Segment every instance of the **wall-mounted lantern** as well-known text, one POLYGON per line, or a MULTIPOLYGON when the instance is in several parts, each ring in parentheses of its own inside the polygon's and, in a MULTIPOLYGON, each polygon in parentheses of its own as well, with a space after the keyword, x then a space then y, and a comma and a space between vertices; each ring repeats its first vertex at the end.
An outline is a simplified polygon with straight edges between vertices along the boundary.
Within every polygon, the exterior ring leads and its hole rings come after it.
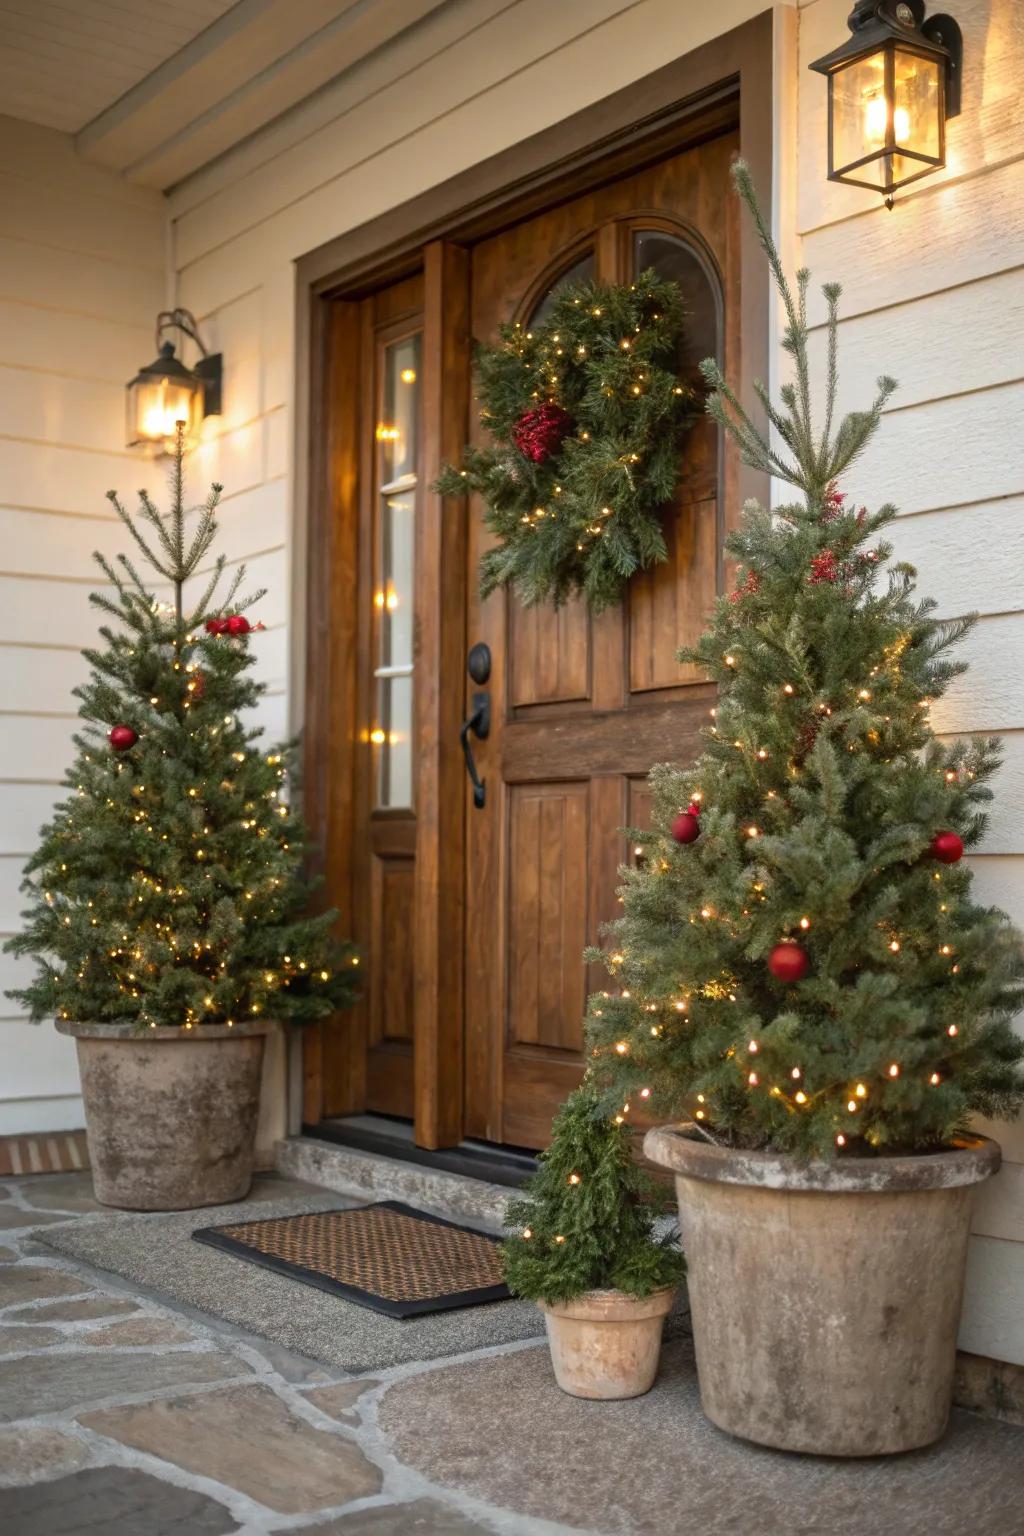
POLYGON ((945 165, 945 121, 960 112, 962 41, 960 28, 951 17, 941 14, 925 20, 925 0, 855 0, 848 22, 852 37, 808 67, 828 77, 829 179, 879 191, 891 210, 896 190, 945 165))
POLYGON ((173 450, 178 423, 184 424, 186 440, 194 440, 202 418, 221 411, 222 354, 209 354, 200 337, 195 319, 189 311, 181 308, 160 313, 157 318, 156 337, 159 355, 154 362, 141 368, 126 387, 127 443, 129 447, 143 445, 158 452, 173 450), (175 355, 175 344, 163 339, 168 330, 175 330, 194 341, 202 355, 193 368, 186 367, 175 355))

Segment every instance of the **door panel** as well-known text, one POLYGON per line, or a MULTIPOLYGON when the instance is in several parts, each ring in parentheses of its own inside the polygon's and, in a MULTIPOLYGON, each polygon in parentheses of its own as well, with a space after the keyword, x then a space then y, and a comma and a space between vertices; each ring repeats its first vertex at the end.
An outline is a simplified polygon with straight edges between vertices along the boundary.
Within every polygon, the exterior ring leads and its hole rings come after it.
MULTIPOLYGON (((629 853, 621 828, 645 823, 649 812, 644 776, 655 761, 691 757, 714 691, 695 669, 678 665, 675 652, 698 637, 721 580, 724 509, 735 472, 723 463, 714 424, 701 417, 686 442, 679 494, 664 520, 669 561, 632 581, 624 604, 593 619, 581 602, 525 610, 504 592, 480 601, 476 570, 487 541, 479 505, 471 508, 468 537, 468 642, 486 641, 493 653, 491 733, 477 748, 478 765, 487 782, 486 806, 467 809, 465 1130, 468 1135, 531 1147, 546 1145, 554 1112, 581 1075, 582 1021, 587 989, 604 985, 599 967, 588 977, 580 953, 617 912, 616 869, 629 853)), ((492 339, 502 321, 529 321, 554 283, 589 249, 601 280, 628 281, 642 261, 680 282, 694 315, 679 365, 688 373, 711 350, 731 369, 738 359, 738 237, 733 200, 721 196, 737 135, 726 134, 517 225, 477 245, 471 252, 471 326, 476 338, 492 339)))

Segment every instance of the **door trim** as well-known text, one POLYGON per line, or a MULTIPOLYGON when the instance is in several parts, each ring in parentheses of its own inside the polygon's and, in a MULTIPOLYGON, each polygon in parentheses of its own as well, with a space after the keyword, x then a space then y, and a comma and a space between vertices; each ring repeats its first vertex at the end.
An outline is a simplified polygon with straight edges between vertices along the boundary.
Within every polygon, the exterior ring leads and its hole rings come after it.
MULTIPOLYGON (((326 874, 344 927, 358 894, 351 891, 352 775, 357 735, 351 673, 356 599, 350 504, 352 354, 351 317, 357 299, 377 286, 423 269, 427 288, 425 321, 452 362, 468 335, 468 245, 559 201, 738 126, 741 150, 758 186, 772 187, 774 20, 769 10, 583 110, 310 252, 296 264, 297 299, 293 612, 305 615, 304 646, 292 648, 292 698, 304 700, 304 810, 317 853, 314 868, 326 874), (638 100, 649 110, 636 119, 638 100)), ((424 739, 418 781, 424 843, 416 849, 415 1134, 420 1146, 455 1145, 462 1136, 462 854, 464 834, 461 763, 451 749, 462 703, 465 636, 464 591, 453 591, 451 549, 465 505, 426 497, 416 596, 445 622, 425 626, 416 668, 424 701, 416 706, 424 739)), ((312 1024, 304 1033, 302 1122, 311 1127, 325 1115, 358 1109, 359 1043, 342 1023, 337 1029, 312 1024)), ((753 378, 767 377, 771 281, 750 221, 742 221, 739 395, 749 400, 753 378)), ((465 369, 442 368, 448 378, 435 380, 437 457, 457 458, 466 436, 470 388, 465 369)), ((767 476, 737 464, 739 501, 768 495, 767 476)))

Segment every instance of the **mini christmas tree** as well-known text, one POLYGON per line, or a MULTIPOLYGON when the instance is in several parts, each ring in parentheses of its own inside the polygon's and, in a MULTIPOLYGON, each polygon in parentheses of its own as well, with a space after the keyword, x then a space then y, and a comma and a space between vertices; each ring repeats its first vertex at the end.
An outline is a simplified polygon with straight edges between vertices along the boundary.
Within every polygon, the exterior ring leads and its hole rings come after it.
POLYGON ((554 1123, 552 1143, 539 1159, 539 1169, 529 1182, 525 1196, 510 1204, 506 1221, 519 1232, 505 1240, 504 1253, 506 1281, 515 1295, 550 1303, 565 1302, 593 1289, 615 1289, 638 1297, 679 1281, 685 1268, 680 1250, 654 1237, 654 1224, 662 1190, 633 1159, 630 1137, 621 1114, 609 1118, 593 1085, 587 1079, 563 1106, 554 1123))
POLYGON ((260 748, 261 730, 244 719, 265 689, 251 677, 253 628, 243 613, 263 592, 238 599, 246 568, 240 566, 217 599, 227 562, 217 555, 196 601, 185 606, 184 583, 200 570, 216 536, 220 486, 214 486, 189 537, 183 491, 183 442, 180 432, 171 475, 172 507, 166 523, 144 491, 134 519, 111 492, 110 499, 147 563, 172 590, 172 602, 159 601, 130 558, 96 558, 114 591, 92 595, 92 602, 117 623, 100 628, 106 648, 85 651, 92 677, 76 691, 86 728, 74 737, 79 754, 65 781, 71 794, 57 806, 27 867, 25 927, 5 948, 37 959, 39 973, 29 986, 8 994, 27 1006, 32 1017, 192 1027, 262 1017, 300 1022, 321 1018, 352 1000, 356 955, 331 937, 337 913, 307 913, 309 889, 298 877, 305 844, 302 824, 286 799, 292 747, 260 748))
POLYGON ((1023 1046, 1010 1024, 1022 1001, 1022 941, 1003 913, 975 904, 961 853, 979 842, 999 753, 995 739, 941 742, 931 732, 927 710, 964 666, 947 654, 974 619, 937 620, 932 602, 915 600, 913 568, 890 561, 891 545, 878 537, 897 511, 858 511, 835 487, 874 432, 894 381, 882 377, 872 407, 835 423, 838 286, 826 286, 828 366, 822 429, 812 427, 805 301, 809 274, 801 271, 794 299, 742 162, 733 169, 738 188, 753 213, 785 309, 794 380, 781 388, 781 409, 758 387, 777 442, 757 430, 713 362, 705 363, 710 413, 736 438, 747 462, 795 486, 802 499, 771 512, 751 503, 727 548, 740 564, 736 590, 718 600, 708 632, 680 659, 698 663, 720 688, 703 755, 692 767, 664 766, 653 771, 653 831, 638 836, 645 862, 624 874, 624 910, 604 959, 621 991, 592 998, 587 1028, 594 1068, 611 1104, 641 1093, 659 1116, 691 1115, 711 1140, 811 1155, 934 1148, 963 1131, 972 1113, 1010 1116, 1021 1104, 1023 1046))

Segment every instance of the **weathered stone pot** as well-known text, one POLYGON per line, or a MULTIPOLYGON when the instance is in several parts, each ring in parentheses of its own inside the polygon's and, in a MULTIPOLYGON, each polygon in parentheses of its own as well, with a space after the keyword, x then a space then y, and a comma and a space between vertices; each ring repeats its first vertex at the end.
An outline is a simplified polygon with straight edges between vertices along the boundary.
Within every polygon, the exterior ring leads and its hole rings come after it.
POLYGON ((569 1395, 590 1399, 624 1399, 643 1395, 651 1389, 657 1372, 664 1321, 673 1304, 678 1289, 670 1285, 642 1299, 614 1290, 594 1290, 565 1303, 539 1303, 544 1314, 553 1367, 558 1386, 569 1395))
POLYGON ((701 1139, 686 1125, 649 1131, 644 1142, 645 1155, 675 1173, 703 1411, 712 1422, 736 1436, 781 1449, 836 1456, 864 1456, 911 1450, 934 1442, 945 1430, 950 1405, 973 1189, 999 1167, 1000 1148, 986 1137, 966 1138, 947 1151, 926 1155, 799 1162, 789 1156, 719 1148, 701 1139))
POLYGON ((57 1021, 57 1030, 76 1039, 95 1196, 101 1203, 130 1210, 182 1210, 234 1201, 246 1196, 252 1181, 266 1022, 203 1026, 190 1030, 162 1026, 139 1032, 134 1025, 57 1021))

